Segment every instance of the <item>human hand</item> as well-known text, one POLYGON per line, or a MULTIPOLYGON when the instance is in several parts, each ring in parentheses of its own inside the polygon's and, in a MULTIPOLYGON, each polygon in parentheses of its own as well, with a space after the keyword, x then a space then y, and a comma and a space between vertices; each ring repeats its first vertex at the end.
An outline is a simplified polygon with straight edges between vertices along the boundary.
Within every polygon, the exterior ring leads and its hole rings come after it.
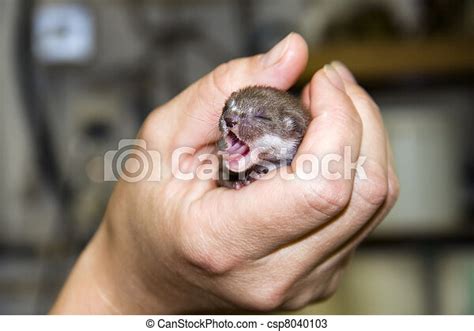
MULTIPOLYGON (((173 151, 182 146, 197 149, 196 155, 182 157, 180 167, 183 172, 195 171, 199 165, 197 155, 210 151, 210 145, 218 139, 217 123, 225 101, 233 91, 248 85, 268 85, 283 89, 291 87, 305 68, 307 60, 307 45, 299 35, 291 34, 266 54, 232 61, 222 65, 152 113, 142 127, 138 137, 147 142, 147 148, 161 152, 161 178, 159 182, 144 181, 137 183, 118 182, 112 196, 102 225, 76 265, 51 313, 170 313, 226 311, 240 309, 263 311, 300 308, 313 301, 325 298, 335 291, 343 269, 355 248, 384 217, 394 204, 399 190, 388 141, 378 108, 345 67, 337 62, 317 72, 303 92, 303 101, 311 111, 312 121, 296 156, 310 153, 320 159, 332 152, 342 156, 345 148, 350 147, 353 163, 361 155, 367 157, 364 167, 368 179, 361 179, 352 172, 348 178, 328 179, 321 176, 309 181, 299 179, 285 180, 278 176, 256 182, 238 191, 217 187, 214 181, 182 180, 173 177, 171 158, 173 151)), ((344 172, 342 162, 333 162, 331 172, 344 172)), ((295 162, 289 170, 297 171, 295 162)))

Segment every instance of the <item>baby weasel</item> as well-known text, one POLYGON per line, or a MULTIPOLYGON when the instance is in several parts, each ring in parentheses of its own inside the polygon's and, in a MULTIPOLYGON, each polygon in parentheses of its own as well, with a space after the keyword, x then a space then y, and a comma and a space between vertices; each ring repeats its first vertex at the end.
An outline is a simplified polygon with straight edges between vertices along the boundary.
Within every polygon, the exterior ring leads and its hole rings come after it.
POLYGON ((286 92, 272 87, 260 86, 249 86, 232 93, 226 102, 219 123, 219 129, 222 135, 218 143, 218 147, 221 158, 218 184, 225 187, 238 189, 249 184, 270 171, 281 166, 289 165, 293 159, 309 124, 310 118, 308 110, 304 107, 299 99, 286 92))

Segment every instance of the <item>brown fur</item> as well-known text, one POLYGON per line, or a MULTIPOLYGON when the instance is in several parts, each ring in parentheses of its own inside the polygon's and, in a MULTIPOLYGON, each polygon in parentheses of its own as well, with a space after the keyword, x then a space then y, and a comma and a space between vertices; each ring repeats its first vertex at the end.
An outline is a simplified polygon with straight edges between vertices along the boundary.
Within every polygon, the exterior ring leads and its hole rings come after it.
MULTIPOLYGON (((310 120, 309 112, 303 106, 300 100, 286 92, 272 87, 260 86, 249 86, 231 94, 225 104, 219 123, 219 128, 222 133, 222 138, 218 144, 220 150, 224 151, 227 146, 225 138, 229 131, 233 130, 240 140, 246 143, 250 148, 254 148, 259 139, 268 134, 277 136, 286 141, 295 141, 295 148, 288 151, 283 155, 276 150, 271 148, 259 156, 263 160, 271 162, 278 166, 282 163, 289 164, 293 158, 306 130, 310 120)), ((254 165, 242 174, 231 173, 231 178, 227 180, 221 178, 219 185, 229 187, 238 188, 255 180, 248 176, 253 172, 260 174, 268 172, 268 170, 258 165, 254 165)))

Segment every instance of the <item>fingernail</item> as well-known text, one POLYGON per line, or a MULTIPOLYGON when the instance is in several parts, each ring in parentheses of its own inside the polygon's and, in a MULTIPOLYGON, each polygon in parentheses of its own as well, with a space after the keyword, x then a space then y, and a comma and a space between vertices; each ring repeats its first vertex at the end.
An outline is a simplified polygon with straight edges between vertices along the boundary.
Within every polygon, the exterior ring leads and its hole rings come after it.
POLYGON ((336 70, 343 79, 352 83, 356 83, 356 79, 347 67, 346 65, 339 61, 333 61, 331 64, 336 70))
POLYGON ((262 62, 265 67, 269 67, 272 66, 278 62, 283 56, 288 48, 289 42, 293 33, 291 33, 288 35, 278 43, 262 57, 262 62))
POLYGON ((333 86, 345 92, 345 88, 344 83, 342 79, 338 73, 332 65, 328 64, 324 66, 324 71, 327 77, 333 86))

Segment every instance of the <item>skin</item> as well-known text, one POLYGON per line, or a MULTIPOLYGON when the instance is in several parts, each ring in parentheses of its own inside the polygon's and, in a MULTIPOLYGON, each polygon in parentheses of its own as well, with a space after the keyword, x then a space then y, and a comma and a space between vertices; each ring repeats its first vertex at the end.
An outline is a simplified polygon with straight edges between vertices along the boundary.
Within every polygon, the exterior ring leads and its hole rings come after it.
MULTIPOLYGON (((287 181, 277 176, 267 181, 258 181, 237 191, 216 186, 215 181, 192 180, 185 181, 174 178, 168 165, 172 152, 176 147, 187 146, 199 149, 197 154, 207 151, 219 138, 217 126, 223 105, 232 92, 249 85, 267 85, 286 90, 295 82, 307 64, 307 45, 299 35, 292 33, 266 54, 235 60, 222 65, 152 113, 144 123, 138 137, 147 141, 148 148, 160 151, 162 160, 162 178, 161 182, 117 183, 101 226, 77 262, 51 311, 55 314, 151 314, 230 311, 244 309, 260 311, 301 308, 311 302, 326 298, 335 291, 343 270, 358 244, 378 225, 395 203, 399 188, 388 141, 378 108, 367 93, 359 86, 345 67, 337 63, 318 71, 304 91, 302 100, 311 112, 311 122, 297 153, 312 153, 318 157, 331 153, 342 153, 344 146, 351 146, 353 161, 361 154, 368 158, 364 166, 368 179, 364 180, 354 176, 348 179, 329 180, 322 177, 309 181, 297 180, 287 181)), ((182 159, 182 167, 190 171, 197 166, 197 156, 188 156, 182 159)), ((342 170, 339 164, 334 164, 334 170, 342 170)))

